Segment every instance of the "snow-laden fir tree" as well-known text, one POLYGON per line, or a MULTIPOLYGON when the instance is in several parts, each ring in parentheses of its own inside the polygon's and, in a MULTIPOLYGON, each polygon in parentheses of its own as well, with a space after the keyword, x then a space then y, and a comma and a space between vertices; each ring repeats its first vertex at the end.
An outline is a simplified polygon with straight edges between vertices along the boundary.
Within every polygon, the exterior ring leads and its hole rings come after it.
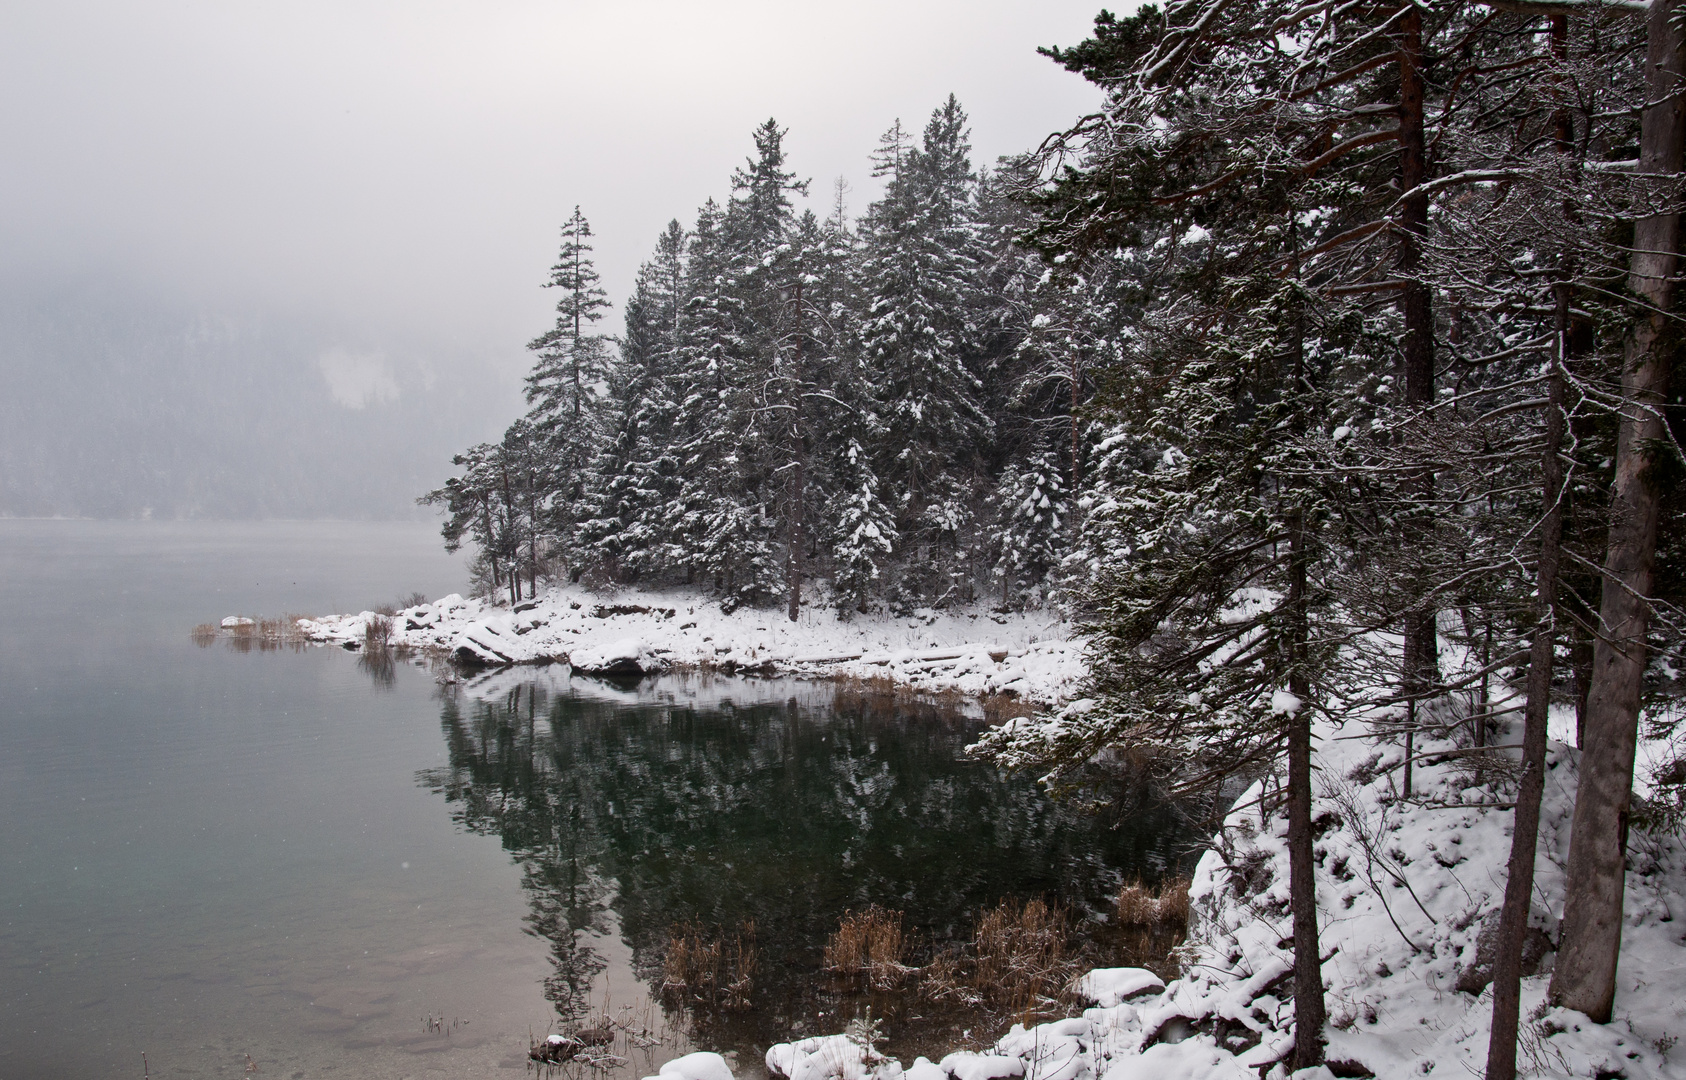
POLYGON ((978 236, 966 117, 953 96, 931 116, 920 148, 903 150, 894 130, 880 160, 892 165, 884 196, 870 208, 863 222, 863 348, 876 385, 884 438, 877 444, 877 475, 897 513, 899 533, 909 558, 904 577, 908 592, 936 599, 951 596, 966 571, 966 549, 980 455, 993 427, 979 400, 983 385, 968 365, 977 316, 978 236))
POLYGON ((1000 585, 1002 606, 1010 605, 1016 592, 1029 602, 1039 603, 1047 598, 1044 592, 1051 571, 1055 569, 1063 556, 1065 523, 1069 513, 1063 462, 1058 451, 1046 450, 1021 464, 1009 464, 998 481, 994 498, 997 514, 993 535, 998 554, 993 573, 1000 585))
POLYGON ((643 265, 625 311, 625 329, 612 375, 604 444, 592 468, 590 517, 581 526, 581 542, 589 554, 613 578, 629 581, 679 565, 683 555, 667 532, 671 505, 679 495, 680 471, 674 447, 679 410, 681 320, 686 306, 686 232, 676 219, 660 235, 653 257, 643 265))
POLYGON ((545 286, 559 290, 556 324, 527 345, 538 357, 526 380, 526 398, 530 408, 528 417, 548 459, 551 476, 550 532, 562 548, 558 554, 577 570, 583 563, 582 553, 573 550, 575 525, 588 513, 587 497, 593 461, 601 443, 602 429, 599 388, 609 375, 609 339, 591 331, 609 305, 591 256, 591 226, 577 206, 563 227, 560 254, 545 286))

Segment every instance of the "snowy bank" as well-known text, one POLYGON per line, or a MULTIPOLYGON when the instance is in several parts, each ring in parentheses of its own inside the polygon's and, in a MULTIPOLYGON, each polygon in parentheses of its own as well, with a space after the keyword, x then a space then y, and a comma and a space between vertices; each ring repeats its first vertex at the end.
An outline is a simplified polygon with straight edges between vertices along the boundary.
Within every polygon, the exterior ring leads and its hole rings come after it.
MULTIPOLYGON (((886 678, 921 691, 952 691, 975 697, 1005 695, 1044 705, 1065 701, 1084 672, 1082 640, 1072 640, 1073 626, 1048 611, 1002 614, 980 607, 918 611, 907 618, 873 614, 842 621, 830 609, 805 608, 795 623, 779 611, 739 608, 729 613, 701 593, 680 592, 599 594, 578 588, 560 588, 510 608, 453 595, 393 615, 392 645, 444 650, 465 666, 487 668, 559 662, 591 675, 629 676, 698 669, 740 674, 827 677, 886 678)), ((300 631, 313 640, 360 649, 375 612, 300 621, 300 631)))

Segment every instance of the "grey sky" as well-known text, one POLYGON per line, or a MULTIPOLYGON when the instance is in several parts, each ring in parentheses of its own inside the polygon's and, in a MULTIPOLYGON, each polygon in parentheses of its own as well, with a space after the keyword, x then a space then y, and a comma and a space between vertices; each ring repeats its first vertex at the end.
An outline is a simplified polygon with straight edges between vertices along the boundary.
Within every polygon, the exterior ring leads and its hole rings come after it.
POLYGON ((521 345, 548 324, 551 297, 538 287, 554 257, 559 223, 576 202, 592 221, 604 284, 618 303, 668 218, 689 222, 702 199, 725 196, 727 174, 750 150, 750 129, 771 114, 788 127, 790 160, 824 204, 835 175, 849 180, 857 213, 873 194, 866 154, 898 115, 915 131, 950 90, 970 112, 977 163, 1026 148, 1095 103, 1093 90, 1033 51, 1085 37, 1100 0, 1027 3, 887 0, 826 5, 757 2, 605 3, 399 0, 13 3, 0 42, 0 282, 93 281, 183 310, 325 327, 297 363, 319 370, 331 399, 349 412, 403 396, 406 365, 469 366, 511 389, 526 361, 521 345))

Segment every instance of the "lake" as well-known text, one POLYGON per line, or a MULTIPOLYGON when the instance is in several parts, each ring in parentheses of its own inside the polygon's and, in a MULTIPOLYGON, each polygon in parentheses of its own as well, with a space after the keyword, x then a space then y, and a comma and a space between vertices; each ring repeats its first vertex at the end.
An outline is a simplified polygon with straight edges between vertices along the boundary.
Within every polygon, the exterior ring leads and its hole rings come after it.
MULTIPOLYGON (((1108 822, 1048 801, 1031 782, 966 759, 978 722, 821 684, 677 676, 630 685, 569 678, 563 667, 512 670, 449 687, 414 662, 383 667, 334 648, 258 650, 195 646, 189 629, 224 616, 360 610, 419 591, 433 597, 465 587, 462 558, 441 552, 435 528, 416 524, 9 521, 0 525, 0 1078, 142 1076, 203 1076, 345 1077, 498 1076, 525 1069, 528 1040, 607 1012, 649 1036, 617 1047, 633 1060, 614 1072, 635 1077, 692 1046, 725 1051, 743 1076, 757 1073, 766 1044, 794 1034, 838 1030, 869 1000, 820 977, 821 951, 843 912, 876 904, 903 912, 905 933, 926 950, 967 936, 978 913, 1005 896, 1057 898, 1078 921, 1099 916, 1124 878, 1156 877, 1180 849, 1176 829, 1162 816, 1108 822), (739 1008, 685 1007, 653 998, 675 927, 753 943, 756 977, 739 1008)), ((891 1049, 931 1021, 892 1009, 891 1049)))

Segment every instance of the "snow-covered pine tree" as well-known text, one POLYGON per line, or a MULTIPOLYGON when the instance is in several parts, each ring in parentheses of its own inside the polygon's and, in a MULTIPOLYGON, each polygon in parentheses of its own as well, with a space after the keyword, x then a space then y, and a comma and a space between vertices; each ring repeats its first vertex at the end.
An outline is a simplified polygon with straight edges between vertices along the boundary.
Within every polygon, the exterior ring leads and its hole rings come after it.
POLYGON ((577 573, 583 553, 573 550, 575 525, 588 514, 587 494, 591 486, 590 470, 602 439, 599 388, 609 375, 609 339, 589 331, 609 305, 591 257, 590 225, 577 206, 563 227, 560 254, 545 287, 559 289, 556 325, 528 344, 538 357, 526 380, 526 398, 530 408, 528 417, 548 459, 553 485, 548 530, 562 549, 561 553, 577 573))
POLYGON ((758 419, 769 431, 763 447, 768 460, 774 503, 784 527, 785 587, 788 618, 794 621, 799 617, 804 569, 815 534, 813 510, 824 505, 828 476, 818 467, 825 439, 824 431, 838 401, 832 390, 834 358, 828 347, 838 344, 824 321, 831 309, 825 286, 836 277, 827 267, 830 246, 824 229, 811 211, 804 212, 787 231, 785 241, 763 262, 768 300, 776 295, 780 303, 767 309, 770 363, 761 380, 762 407, 758 419))
POLYGON ((1108 86, 1107 108, 1052 148, 1050 162, 1074 152, 1083 167, 1062 171, 1045 199, 1040 244, 1080 275, 1088 261, 1129 245, 1149 254, 1173 277, 1157 287, 1123 370, 1112 372, 1111 419, 1151 453, 1141 470, 1115 473, 1107 507, 1124 562, 1104 568, 1094 593, 1096 707, 1037 751, 1030 731, 1019 748, 1079 774, 1102 745, 1119 745, 1156 763, 1166 787, 1212 791, 1222 777, 1285 764, 1295 951, 1296 1069, 1320 1061, 1324 1014, 1318 952, 1311 822, 1311 717, 1327 705, 1335 673, 1328 626, 1341 617, 1325 584, 1341 561, 1328 526, 1341 504, 1333 419, 1382 359, 1385 340, 1338 290, 1349 281, 1316 258, 1340 246, 1366 188, 1322 171, 1356 150, 1396 137, 1391 130, 1334 141, 1342 126, 1367 124, 1365 110, 1348 116, 1355 75, 1321 68, 1331 45, 1344 46, 1351 12, 1284 3, 1236 9, 1184 1, 1122 20, 1101 16, 1095 41, 1058 58, 1108 86), (1183 244, 1198 247, 1199 259, 1178 259, 1183 244))
POLYGON ((786 592, 788 568, 781 549, 778 510, 780 476, 772 475, 782 432, 768 403, 789 318, 789 301, 773 268, 795 224, 791 194, 805 192, 807 183, 785 169, 784 131, 771 119, 754 131, 756 153, 733 176, 734 197, 723 211, 710 203, 700 215, 692 250, 690 298, 681 351, 681 488, 676 511, 689 568, 710 578, 729 603, 757 603, 786 592))
POLYGON ((1009 606, 1016 591, 1025 601, 1035 604, 1045 600, 1049 575, 1058 565, 1063 554, 1065 524, 1069 514, 1064 465, 1058 450, 1045 450, 1020 464, 1009 464, 998 481, 993 499, 996 511, 992 545, 998 552, 992 575, 1000 583, 1002 607, 1009 606))
MULTIPOLYGON (((870 372, 861 351, 861 284, 857 276, 859 239, 849 227, 845 201, 846 188, 839 178, 832 211, 822 231, 819 273, 807 293, 817 355, 824 358, 824 370, 813 370, 815 400, 825 421, 821 429, 813 501, 824 510, 814 549, 825 554, 832 576, 832 602, 841 618, 869 611, 884 582, 896 545, 895 515, 882 497, 869 446, 877 445, 883 432, 870 372)), ((883 164, 877 175, 890 175, 899 166, 908 148, 897 123, 875 156, 883 164)))
MULTIPOLYGON (((1057 251, 1050 260, 1022 242, 1037 224, 1024 196, 1037 188, 1034 173, 1024 161, 1003 162, 982 186, 979 199, 986 251, 982 350, 987 407, 995 421, 995 454, 1004 471, 996 486, 998 495, 1008 484, 1004 472, 1045 474, 1058 464, 1063 492, 1083 498, 1095 432, 1088 406, 1101 376, 1119 368, 1122 344, 1133 335, 1132 320, 1140 318, 1142 285, 1131 274, 1140 261, 1130 249, 1095 254, 1086 260, 1081 274, 1057 251)), ((1054 561, 1036 563, 1050 573, 1063 563, 1085 534, 1075 500, 1068 499, 1060 514, 1062 529, 1052 538, 1054 561)), ((1011 588, 1057 589, 1059 573, 1011 584, 996 564, 996 581, 1011 588)), ((996 498, 997 511, 1007 505, 996 498)))
POLYGON ((653 257, 643 265, 625 310, 625 329, 611 382, 607 437, 592 471, 591 518, 581 525, 581 544, 614 578, 630 581, 669 570, 681 562, 681 555, 667 531, 672 503, 679 495, 679 468, 673 451, 680 403, 673 398, 677 387, 681 320, 686 303, 686 232, 676 219, 660 234, 653 257))
POLYGON ((965 593, 971 576, 964 537, 972 517, 983 449, 993 427, 979 400, 982 384, 968 365, 977 314, 978 242, 974 200, 976 181, 970 165, 966 116, 952 95, 928 122, 921 148, 901 152, 899 133, 893 129, 879 160, 892 166, 884 195, 866 214, 861 275, 864 293, 863 345, 877 391, 884 438, 874 447, 878 477, 897 514, 903 552, 905 592, 933 600, 965 593))
POLYGON ((685 292, 688 300, 680 324, 678 362, 671 378, 677 408, 672 447, 678 462, 677 494, 668 505, 665 534, 676 548, 687 579, 704 578, 723 591, 729 587, 722 562, 711 544, 721 503, 736 501, 740 487, 735 450, 737 441, 730 425, 733 396, 729 379, 733 355, 741 351, 742 304, 733 286, 738 271, 724 236, 724 212, 712 198, 701 207, 691 237, 685 292))
POLYGON ((442 486, 418 498, 420 504, 441 507, 447 515, 441 529, 446 551, 455 552, 467 541, 479 550, 472 572, 491 597, 507 587, 512 602, 519 598, 519 560, 525 535, 522 530, 523 504, 512 481, 510 465, 502 444, 478 444, 452 458, 458 475, 450 477, 442 486))
POLYGON ((872 596, 880 586, 897 538, 893 513, 880 496, 871 458, 858 441, 851 438, 841 449, 833 466, 836 489, 829 517, 835 522, 830 549, 833 571, 834 602, 841 616, 868 611, 872 596))

